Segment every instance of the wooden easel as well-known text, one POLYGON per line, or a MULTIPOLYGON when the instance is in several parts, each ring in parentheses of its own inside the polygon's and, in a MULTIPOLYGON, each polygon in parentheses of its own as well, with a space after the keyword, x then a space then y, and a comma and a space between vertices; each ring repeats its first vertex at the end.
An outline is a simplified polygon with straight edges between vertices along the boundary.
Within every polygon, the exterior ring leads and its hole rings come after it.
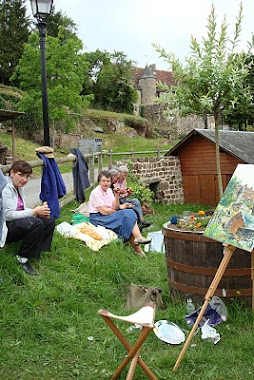
MULTIPOLYGON (((223 252, 224 256, 220 264, 212 282, 205 296, 205 301, 202 307, 195 323, 193 326, 191 331, 176 362, 173 371, 176 371, 187 349, 196 330, 202 318, 207 307, 209 302, 213 296, 226 269, 234 251, 235 247, 225 244, 224 245, 223 252)), ((251 273, 252 279, 254 282, 254 259, 253 250, 252 254, 251 273)), ((252 311, 253 309, 254 302, 253 292, 252 293, 252 311)))

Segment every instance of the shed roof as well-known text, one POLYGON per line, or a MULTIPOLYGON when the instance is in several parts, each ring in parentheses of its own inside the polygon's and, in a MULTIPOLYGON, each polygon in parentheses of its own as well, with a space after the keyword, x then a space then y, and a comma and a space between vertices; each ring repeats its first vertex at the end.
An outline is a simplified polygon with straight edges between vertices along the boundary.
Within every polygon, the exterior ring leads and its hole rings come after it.
MULTIPOLYGON (((219 143, 221 151, 224 151, 242 160, 246 163, 250 164, 254 164, 254 132, 233 131, 219 130, 219 143)), ((182 148, 186 141, 190 140, 193 136, 198 135, 214 143, 215 143, 215 131, 210 129, 194 129, 169 151, 164 155, 176 155, 179 149, 182 148)))
POLYGON ((12 119, 22 115, 25 115, 25 113, 11 110, 8 110, 0 109, 0 122, 12 119))

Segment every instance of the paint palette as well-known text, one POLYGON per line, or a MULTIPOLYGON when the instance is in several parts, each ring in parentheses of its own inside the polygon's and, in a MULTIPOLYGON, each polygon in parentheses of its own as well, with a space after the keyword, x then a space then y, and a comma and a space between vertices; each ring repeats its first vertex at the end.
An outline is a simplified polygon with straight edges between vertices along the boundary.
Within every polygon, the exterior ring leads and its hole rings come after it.
POLYGON ((160 320, 155 323, 155 326, 153 330, 156 336, 161 340, 167 343, 172 344, 179 344, 185 341, 185 335, 183 331, 175 324, 167 320, 160 320))

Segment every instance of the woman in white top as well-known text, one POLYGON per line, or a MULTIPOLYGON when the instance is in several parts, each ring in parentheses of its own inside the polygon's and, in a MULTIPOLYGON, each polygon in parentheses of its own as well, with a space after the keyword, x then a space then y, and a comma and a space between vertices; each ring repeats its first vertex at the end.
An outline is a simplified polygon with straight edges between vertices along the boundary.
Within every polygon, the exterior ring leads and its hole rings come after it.
POLYGON ((5 236, 2 236, 2 246, 5 242, 10 243, 22 240, 17 257, 17 258, 23 269, 27 274, 36 275, 37 273, 30 265, 29 260, 33 258, 39 259, 41 251, 46 251, 50 250, 55 224, 55 220, 50 214, 50 210, 47 204, 40 206, 38 206, 32 209, 25 206, 25 200, 24 187, 27 183, 32 172, 32 167, 25 161, 17 161, 12 164, 9 174, 7 186, 3 190, 3 214, 8 231, 6 230, 5 236))

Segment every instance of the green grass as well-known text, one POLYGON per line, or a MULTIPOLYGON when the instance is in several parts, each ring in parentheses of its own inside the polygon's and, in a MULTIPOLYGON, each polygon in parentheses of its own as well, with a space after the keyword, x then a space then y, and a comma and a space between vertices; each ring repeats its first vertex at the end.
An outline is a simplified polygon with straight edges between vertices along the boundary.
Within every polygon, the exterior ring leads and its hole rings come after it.
MULTIPOLYGON (((0 260, 1 270, 0 284, 1 292, 0 327, 0 378, 4 380, 68 380, 72 379, 85 380, 95 380, 108 379, 125 355, 125 349, 97 313, 100 308, 107 308, 117 314, 127 314, 122 308, 126 300, 127 287, 131 283, 160 286, 163 290, 163 300, 168 306, 165 311, 156 310, 156 320, 167 319, 177 324, 186 331, 188 328, 183 319, 185 312, 185 304, 180 301, 172 301, 168 293, 165 257, 161 254, 149 253, 147 261, 135 256, 129 244, 113 243, 104 247, 98 252, 92 252, 80 241, 63 238, 55 231, 51 253, 42 253, 41 261, 33 263, 40 275, 36 277, 25 275, 17 265, 14 256, 17 249, 17 244, 10 245, 1 250, 0 260), (92 335, 93 341, 87 340, 92 335)), ((217 327, 217 331, 221 334, 221 340, 216 346, 202 341, 199 334, 194 338, 183 359, 177 372, 173 374, 172 369, 182 347, 163 344, 152 332, 143 346, 142 357, 155 373, 160 380, 167 379, 183 380, 188 379, 224 380, 229 379, 245 380, 254 378, 253 342, 254 338, 252 312, 238 300, 228 307, 229 315, 228 322, 217 327)), ((186 209, 186 205, 174 206, 155 205, 155 214, 145 218, 154 223, 147 231, 159 230, 170 216, 186 209)), ((77 206, 75 202, 62 209, 59 221, 71 221, 71 210, 77 206)), ((138 367, 134 378, 139 380, 148 379, 138 367)), ((128 339, 133 343, 137 337, 138 331, 128 333, 128 339)), ((125 323, 119 323, 124 332, 127 327, 125 323)), ((188 209, 197 210, 197 206, 188 206, 188 209)), ((124 380, 126 371, 119 377, 124 380)))

